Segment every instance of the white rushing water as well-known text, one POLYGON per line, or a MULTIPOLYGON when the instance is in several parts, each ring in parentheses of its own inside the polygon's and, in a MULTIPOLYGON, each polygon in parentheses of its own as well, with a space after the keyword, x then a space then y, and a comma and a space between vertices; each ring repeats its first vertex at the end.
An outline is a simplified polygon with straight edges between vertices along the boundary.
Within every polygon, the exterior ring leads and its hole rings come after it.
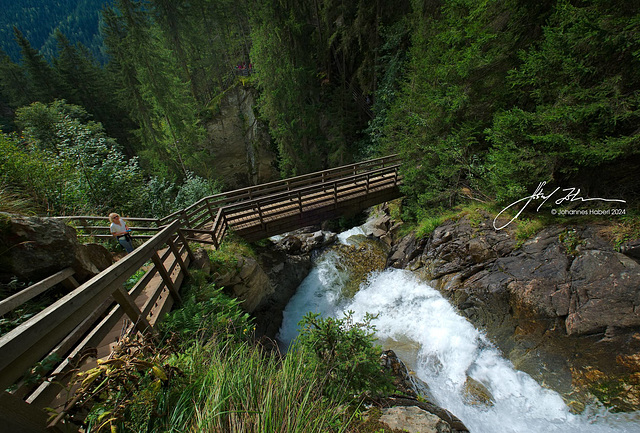
MULTIPOLYGON (((580 433, 640 432, 640 418, 638 414, 612 414, 602 410, 573 415, 558 394, 542 387, 528 375, 515 369, 486 338, 455 310, 441 294, 408 271, 392 269, 370 275, 368 281, 352 299, 345 299, 340 293, 348 274, 338 271, 335 266, 340 259, 337 252, 329 251, 318 258, 310 274, 303 282, 283 313, 283 323, 278 336, 285 344, 291 343, 298 333, 297 324, 307 312, 316 312, 326 316, 341 317, 344 311, 353 310, 355 319, 362 319, 366 312, 379 315, 374 322, 377 329, 376 335, 385 348, 394 349, 422 380, 428 383, 434 401, 461 419, 472 433, 545 433, 549 432, 580 433), (493 406, 471 404, 465 396, 464 386, 468 376, 486 387, 493 397, 493 406)), ((341 234, 338 238, 345 243, 351 234, 362 232, 357 228, 341 234)))

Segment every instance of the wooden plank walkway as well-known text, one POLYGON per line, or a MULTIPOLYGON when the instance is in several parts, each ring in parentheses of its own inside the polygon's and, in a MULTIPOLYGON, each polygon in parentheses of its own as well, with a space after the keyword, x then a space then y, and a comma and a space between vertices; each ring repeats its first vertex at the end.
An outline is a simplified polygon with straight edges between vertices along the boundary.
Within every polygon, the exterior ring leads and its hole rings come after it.
MULTIPOLYGON (((230 229, 250 242, 363 210, 371 206, 400 197, 402 180, 398 173, 399 161, 395 155, 207 197, 182 210, 162 219, 128 218, 135 223, 136 238, 146 242, 112 266, 80 286, 73 276, 73 270, 66 269, 12 297, 0 302, 0 315, 10 311, 29 299, 59 283, 69 286, 70 293, 0 338, 0 389, 18 385, 16 391, 0 393, 0 432, 5 425, 12 431, 31 432, 79 431, 64 420, 64 404, 68 396, 59 382, 47 381, 35 387, 21 380, 33 366, 54 354, 62 359, 47 373, 59 377, 76 368, 85 369, 93 367, 97 359, 108 357, 122 336, 138 332, 155 334, 155 326, 175 302, 180 302, 179 288, 188 271, 187 267, 193 258, 188 242, 208 243, 217 249, 230 229), (141 269, 147 273, 127 291, 122 284, 141 269), (47 421, 42 410, 45 406, 56 408, 61 412, 53 422, 47 421), (87 350, 92 351, 91 359, 87 362, 84 355, 87 350)), ((111 238, 104 216, 62 217, 74 223, 81 236, 111 238)))

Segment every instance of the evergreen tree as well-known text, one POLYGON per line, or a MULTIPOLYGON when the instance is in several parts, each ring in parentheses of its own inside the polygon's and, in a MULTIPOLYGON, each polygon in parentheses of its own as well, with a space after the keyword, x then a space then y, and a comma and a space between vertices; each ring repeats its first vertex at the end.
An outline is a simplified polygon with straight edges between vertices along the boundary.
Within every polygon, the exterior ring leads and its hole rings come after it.
POLYGON ((28 82, 25 69, 21 66, 13 62, 4 52, 0 51, 0 86, 3 98, 9 106, 16 108, 27 104, 33 101, 35 97, 31 93, 31 89, 28 82))
POLYGON ((15 38, 21 49, 22 57, 22 61, 29 80, 29 93, 33 96, 34 100, 45 102, 53 101, 57 96, 68 90, 64 86, 53 69, 38 51, 31 47, 30 43, 18 29, 14 27, 15 38))
POLYGON ((189 164, 194 165, 198 163, 197 158, 186 160, 190 155, 194 155, 193 148, 196 143, 203 138, 204 134, 196 116, 197 106, 187 84, 181 81, 172 52, 164 46, 159 36, 160 32, 144 7, 139 3, 129 0, 118 0, 117 4, 119 15, 114 11, 107 12, 106 18, 107 24, 111 28, 106 41, 117 62, 118 71, 132 104, 130 109, 136 110, 141 121, 145 149, 140 154, 148 161, 157 166, 162 166, 168 162, 174 165, 168 169, 176 174, 186 175, 189 164), (157 159, 167 154, 169 158, 157 159))

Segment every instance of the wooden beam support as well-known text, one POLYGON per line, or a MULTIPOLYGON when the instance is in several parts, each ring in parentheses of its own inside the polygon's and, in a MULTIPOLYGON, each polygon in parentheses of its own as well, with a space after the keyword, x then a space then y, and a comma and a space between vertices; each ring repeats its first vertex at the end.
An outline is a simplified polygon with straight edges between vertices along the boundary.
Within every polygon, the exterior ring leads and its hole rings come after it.
POLYGON ((113 298, 119 303, 125 313, 134 324, 136 328, 142 333, 150 333, 155 336, 155 331, 141 312, 135 303, 134 299, 120 286, 113 294, 113 298))
POLYGON ((185 276, 190 277, 190 274, 185 263, 184 262, 182 258, 179 250, 171 239, 170 238, 167 242, 176 259, 176 260, 180 266, 185 275, 185 276))
POLYGON ((178 236, 185 246, 187 250, 189 256, 191 261, 195 260, 195 257, 189 246, 188 241, 181 229, 178 229, 177 232, 178 236))
POLYGON ((156 252, 152 257, 152 259, 166 286, 177 303, 181 303, 182 301, 181 297, 174 285, 172 280, 165 267, 162 261, 156 252))

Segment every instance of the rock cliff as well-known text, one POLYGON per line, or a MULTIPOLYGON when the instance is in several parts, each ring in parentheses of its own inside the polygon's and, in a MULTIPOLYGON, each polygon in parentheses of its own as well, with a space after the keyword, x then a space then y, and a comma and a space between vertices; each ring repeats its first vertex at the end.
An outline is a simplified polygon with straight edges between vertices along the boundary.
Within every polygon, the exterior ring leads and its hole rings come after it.
POLYGON ((252 88, 236 85, 225 93, 220 99, 217 112, 207 124, 209 140, 207 149, 213 158, 213 164, 212 171, 218 179, 223 181, 227 190, 240 188, 267 182, 279 179, 279 174, 276 168, 275 161, 276 156, 270 144, 270 138, 266 127, 258 120, 254 111, 255 101, 255 92, 252 88))

